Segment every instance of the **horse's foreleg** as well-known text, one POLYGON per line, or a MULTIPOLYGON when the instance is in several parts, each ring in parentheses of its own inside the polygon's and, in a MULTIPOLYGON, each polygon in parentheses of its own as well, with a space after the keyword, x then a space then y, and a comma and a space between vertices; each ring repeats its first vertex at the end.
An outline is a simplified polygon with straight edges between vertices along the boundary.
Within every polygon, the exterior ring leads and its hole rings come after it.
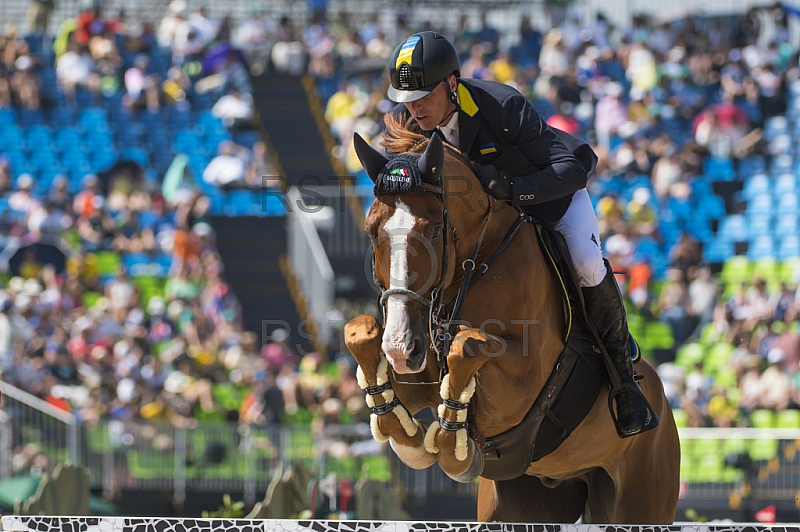
POLYGON ((380 442, 388 441, 396 454, 405 464, 414 469, 423 469, 432 465, 436 460, 436 455, 428 452, 424 446, 424 437, 427 427, 420 421, 413 418, 409 412, 395 396, 388 375, 388 361, 381 351, 380 346, 382 331, 380 325, 374 317, 367 315, 360 315, 349 322, 345 327, 345 342, 358 363, 357 377, 359 386, 367 392, 366 401, 371 410, 370 423, 373 438, 380 442))
POLYGON ((448 476, 459 482, 470 482, 482 474, 484 463, 483 455, 477 442, 468 435, 467 426, 468 405, 476 389, 476 375, 481 366, 490 360, 501 348, 502 343, 492 336, 474 328, 468 328, 460 331, 453 340, 447 359, 449 373, 443 380, 441 387, 441 397, 444 403, 439 406, 439 421, 432 424, 425 438, 427 451, 438 453, 439 465, 448 476))

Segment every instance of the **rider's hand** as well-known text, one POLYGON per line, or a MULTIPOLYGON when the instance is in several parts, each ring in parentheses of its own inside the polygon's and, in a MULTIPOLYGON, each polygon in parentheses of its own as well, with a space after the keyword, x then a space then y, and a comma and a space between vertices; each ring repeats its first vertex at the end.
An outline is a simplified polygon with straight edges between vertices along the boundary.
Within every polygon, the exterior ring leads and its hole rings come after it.
POLYGON ((511 199, 512 193, 512 188, 510 179, 508 175, 505 171, 500 171, 493 165, 480 166, 476 171, 476 176, 486 192, 497 199, 507 201, 511 199))

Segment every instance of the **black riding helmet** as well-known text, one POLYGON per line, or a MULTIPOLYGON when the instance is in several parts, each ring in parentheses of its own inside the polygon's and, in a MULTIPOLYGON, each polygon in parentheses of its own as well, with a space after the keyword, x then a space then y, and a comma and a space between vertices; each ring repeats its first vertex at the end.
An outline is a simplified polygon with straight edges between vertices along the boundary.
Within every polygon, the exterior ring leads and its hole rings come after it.
POLYGON ((387 92, 388 98, 396 102, 411 102, 424 97, 452 74, 460 77, 460 64, 455 48, 443 35, 432 31, 424 31, 411 36, 398 46, 392 55, 389 63, 390 85, 387 92))

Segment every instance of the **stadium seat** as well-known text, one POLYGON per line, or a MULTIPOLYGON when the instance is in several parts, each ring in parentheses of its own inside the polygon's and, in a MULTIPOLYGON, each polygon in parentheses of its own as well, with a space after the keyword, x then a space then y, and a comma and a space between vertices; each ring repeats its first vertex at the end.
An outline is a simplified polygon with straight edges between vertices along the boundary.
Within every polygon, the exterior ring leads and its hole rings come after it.
POLYGON ((763 234, 754 238, 750 243, 747 254, 748 258, 753 261, 776 256, 775 242, 770 234, 763 234))
POLYGON ((774 211, 773 197, 771 193, 767 192, 763 193, 760 193, 753 196, 748 200, 747 209, 747 213, 750 215, 762 215, 771 216, 774 211))
POLYGON ((734 242, 742 242, 748 240, 749 232, 749 228, 746 220, 744 216, 740 214, 734 214, 726 217, 721 220, 720 227, 718 233, 718 238, 734 242))
POLYGON ((698 343, 686 343, 678 348, 676 355, 675 364, 676 364, 688 370, 692 369, 698 364, 702 363, 705 356, 706 348, 698 343))
POLYGON ((795 234, 798 232, 798 214, 784 214, 776 217, 775 231, 774 233, 776 237, 783 237, 795 234))
POLYGON ((704 162, 704 173, 711 179, 717 181, 730 181, 736 176, 732 161, 730 158, 710 156, 704 162))
POLYGON ((713 194, 705 195, 698 200, 699 206, 702 211, 709 220, 720 220, 726 213, 724 200, 720 196, 713 194))
POLYGON ((675 423, 678 428, 683 428, 688 426, 688 414, 684 410, 679 408, 674 408, 672 412, 675 423))
POLYGON ((724 342, 719 342, 711 345, 706 354, 703 363, 704 371, 712 375, 729 362, 731 353, 732 353, 734 348, 730 343, 724 342))
POLYGON ((715 238, 704 246, 703 253, 703 257, 706 262, 715 263, 723 263, 727 260, 735 255, 734 243, 732 241, 719 238, 715 238))
POLYGON ((780 240, 780 245, 778 254, 778 258, 781 262, 800 257, 800 237, 796 234, 792 234, 784 237, 780 240))
POLYGON ((749 240, 752 241, 762 235, 769 234, 772 232, 772 224, 771 213, 768 209, 763 211, 755 213, 748 213, 749 240))
POLYGON ((792 214, 800 214, 800 210, 798 207, 798 194, 795 192, 787 192, 779 196, 777 204, 777 215, 792 214))
POLYGON ((770 173, 772 177, 777 177, 784 174, 793 172, 793 156, 788 154, 782 154, 774 157, 770 166, 770 173))
POLYGON ((773 438, 758 438, 747 441, 747 449, 751 459, 755 461, 764 461, 772 459, 777 455, 778 449, 778 440, 773 438))
POLYGON ((776 424, 776 420, 775 411, 768 409, 756 409, 749 413, 749 418, 751 426, 757 428, 774 428, 776 424))
POLYGON ((769 176, 763 173, 759 173, 746 178, 742 191, 742 195, 745 200, 751 200, 759 195, 771 193, 771 182, 769 176))
POLYGON ((779 197, 784 194, 789 193, 797 193, 797 180, 793 172, 788 174, 782 174, 776 178, 773 191, 775 197, 779 197))

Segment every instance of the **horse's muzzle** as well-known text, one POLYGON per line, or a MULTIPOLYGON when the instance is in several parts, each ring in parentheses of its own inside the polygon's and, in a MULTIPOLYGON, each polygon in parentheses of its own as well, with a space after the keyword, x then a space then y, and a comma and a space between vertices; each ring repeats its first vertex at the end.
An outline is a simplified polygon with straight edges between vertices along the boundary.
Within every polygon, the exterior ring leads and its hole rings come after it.
POLYGON ((405 341, 403 347, 395 346, 387 348, 384 344, 384 351, 395 372, 399 374, 406 374, 417 373, 425 369, 426 364, 427 346, 428 334, 414 334, 409 331, 406 335, 405 341))

